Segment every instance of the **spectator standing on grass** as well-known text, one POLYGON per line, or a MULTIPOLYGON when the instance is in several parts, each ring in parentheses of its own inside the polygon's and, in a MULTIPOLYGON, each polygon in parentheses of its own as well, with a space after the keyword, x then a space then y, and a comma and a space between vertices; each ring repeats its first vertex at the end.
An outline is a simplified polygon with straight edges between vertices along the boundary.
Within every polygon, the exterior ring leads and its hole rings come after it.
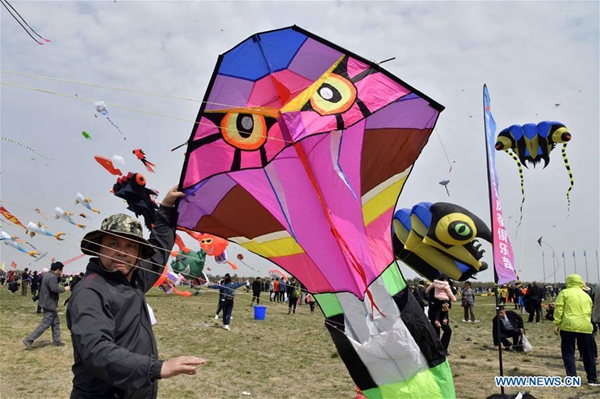
POLYGON ((181 374, 195 375, 197 366, 205 363, 204 359, 193 356, 181 356, 164 361, 158 357, 158 352, 145 295, 159 278, 175 241, 174 217, 173 206, 176 200, 184 195, 173 186, 166 194, 156 213, 156 219, 148 241, 144 237, 141 223, 132 217, 124 214, 112 215, 103 220, 100 229, 87 233, 81 241, 81 249, 84 254, 92 256, 89 260, 84 277, 77 285, 71 297, 67 311, 67 322, 71 332, 74 360, 72 368, 74 376, 71 398, 137 398, 152 399, 157 397, 158 379, 171 377, 181 374))
POLYGON ((62 346, 66 345, 60 339, 60 320, 57 311, 59 294, 71 289, 68 287, 63 287, 59 286, 59 279, 64 266, 61 262, 54 262, 51 266, 51 271, 44 274, 41 283, 38 305, 43 309, 44 315, 42 321, 30 335, 22 341, 28 350, 33 349, 32 344, 38 338, 49 328, 51 328, 53 341, 54 346, 62 346))
POLYGON ((38 294, 39 285, 40 281, 40 276, 39 276, 37 271, 34 271, 31 277, 31 296, 34 297, 38 294))
POLYGON ((273 288, 274 292, 273 298, 273 302, 280 302, 279 297, 279 287, 280 283, 279 282, 279 278, 276 278, 274 282, 273 288))
MULTIPOLYGON (((444 311, 440 309, 437 309, 434 307, 439 306, 439 301, 434 296, 435 294, 433 289, 427 290, 426 289, 429 301, 428 313, 428 317, 434 328, 439 338, 441 333, 441 342, 446 353, 448 356, 448 349, 452 334, 452 330, 448 322, 440 324, 438 319, 441 317, 447 320, 448 316, 448 311, 444 311), (441 312, 439 317, 438 315, 438 311, 441 312)), ((431 285, 426 288, 432 287, 431 285)))
POLYGON ((238 282, 236 283, 232 282, 230 275, 226 274, 222 284, 211 284, 206 287, 213 289, 218 289, 223 296, 222 305, 223 303, 223 329, 230 330, 230 323, 232 311, 234 304, 235 294, 235 290, 248 284, 245 282, 238 282))
POLYGON ((448 281, 448 277, 444 274, 440 274, 440 276, 431 283, 425 290, 426 294, 429 294, 433 290, 433 306, 430 300, 431 314, 435 317, 431 320, 434 325, 434 327, 439 328, 443 325, 448 325, 448 313, 450 305, 450 302, 456 302, 456 298, 448 281))
POLYGON ((314 314, 315 308, 315 303, 316 303, 311 293, 307 293, 305 298, 305 302, 309 305, 311 314, 314 314))
POLYGON ((536 323, 538 324, 540 323, 542 310, 541 309, 541 305, 544 297, 542 288, 538 286, 537 282, 533 281, 531 286, 528 290, 528 294, 530 301, 530 305, 531 311, 529 315, 528 322, 533 322, 534 314, 535 314, 536 323))
MULTIPOLYGON (((223 293, 222 290, 219 290, 219 294, 218 303, 215 314, 215 320, 218 320, 219 316, 219 314, 223 309, 224 302, 225 298, 223 293)), ((223 279, 221 279, 218 284, 223 284, 223 279)), ((230 274, 226 274, 227 277, 230 274)))
POLYGON ((592 315, 592 301, 590 297, 585 291, 589 290, 579 275, 571 273, 566 280, 566 288, 560 291, 556 299, 554 318, 554 333, 561 336, 561 352, 567 376, 577 376, 575 357, 575 344, 580 348, 589 386, 600 386, 597 377, 597 373, 594 355, 592 350, 593 328, 591 321, 592 315))
POLYGON ((254 303, 254 302, 256 298, 256 304, 259 305, 260 303, 260 294, 262 290, 262 284, 260 278, 261 277, 256 277, 252 284, 252 290, 253 294, 252 298, 251 307, 254 303))
POLYGON ((296 279, 292 277, 292 281, 287 285, 288 301, 288 314, 296 314, 298 300, 301 294, 301 290, 300 285, 296 279))
POLYGON ((31 280, 31 276, 28 268, 25 268, 21 276, 21 292, 22 296, 27 296, 28 292, 28 288, 30 284, 31 280))
POLYGON ((470 321, 473 323, 479 322, 475 317, 474 313, 474 309, 475 295, 470 282, 466 282, 464 288, 461 293, 462 299, 462 304, 464 311, 464 316, 462 322, 469 322, 469 312, 471 317, 470 321))
POLYGON ((284 278, 281 278, 279 286, 279 302, 284 303, 286 299, 287 282, 286 282, 284 278))
POLYGON ((525 333, 523 321, 520 315, 513 311, 505 311, 504 306, 499 306, 499 311, 498 316, 495 316, 492 322, 493 343, 495 350, 498 350, 501 342, 507 352, 513 349, 519 351, 523 351, 522 340, 521 336, 525 333), (513 338, 513 343, 512 348, 508 338, 513 338))

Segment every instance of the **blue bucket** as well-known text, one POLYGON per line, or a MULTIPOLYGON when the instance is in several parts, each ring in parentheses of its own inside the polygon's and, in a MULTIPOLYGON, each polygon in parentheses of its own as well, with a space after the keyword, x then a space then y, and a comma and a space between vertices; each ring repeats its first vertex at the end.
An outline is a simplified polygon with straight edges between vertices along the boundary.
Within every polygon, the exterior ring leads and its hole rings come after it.
POLYGON ((266 306, 256 305, 254 308, 254 319, 257 320, 264 320, 266 315, 266 311, 267 307, 266 306))

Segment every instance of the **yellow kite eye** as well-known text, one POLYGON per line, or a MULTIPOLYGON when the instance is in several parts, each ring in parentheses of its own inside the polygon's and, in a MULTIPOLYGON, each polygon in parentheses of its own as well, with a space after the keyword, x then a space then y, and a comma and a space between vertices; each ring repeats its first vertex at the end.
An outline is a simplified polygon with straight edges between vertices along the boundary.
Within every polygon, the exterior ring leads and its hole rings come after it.
POLYGON ((264 115, 231 112, 225 115, 221 121, 220 126, 221 132, 223 137, 226 142, 234 147, 244 150, 251 151, 256 150, 263 146, 267 138, 267 126, 264 115))
POLYGON ((357 96, 357 92, 355 86, 347 79, 339 75, 331 74, 317 90, 310 100, 311 107, 322 116, 327 115, 339 114, 348 110, 354 103, 357 96))
POLYGON ((445 244, 454 246, 459 245, 463 245, 472 240, 477 235, 477 231, 473 220, 465 214, 457 213, 452 213, 442 218, 435 227, 435 234, 438 239, 445 244))

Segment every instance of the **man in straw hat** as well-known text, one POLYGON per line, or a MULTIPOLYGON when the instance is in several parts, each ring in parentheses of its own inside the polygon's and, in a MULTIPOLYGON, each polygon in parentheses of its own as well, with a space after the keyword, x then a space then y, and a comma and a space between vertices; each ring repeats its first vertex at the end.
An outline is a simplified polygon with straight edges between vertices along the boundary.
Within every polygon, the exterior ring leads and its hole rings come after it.
POLYGON ((183 373, 192 375, 196 373, 196 366, 204 364, 206 360, 193 356, 183 356, 164 361, 159 358, 144 294, 150 289, 161 275, 175 241, 175 231, 172 225, 173 206, 178 198, 184 195, 174 187, 166 195, 157 212, 155 224, 148 240, 144 239, 140 222, 126 214, 116 214, 104 219, 100 229, 86 234, 81 243, 81 249, 84 254, 93 256, 89 261, 85 275, 73 291, 67 310, 67 323, 71 332, 74 354, 72 398, 157 398, 158 379, 171 377, 183 373))

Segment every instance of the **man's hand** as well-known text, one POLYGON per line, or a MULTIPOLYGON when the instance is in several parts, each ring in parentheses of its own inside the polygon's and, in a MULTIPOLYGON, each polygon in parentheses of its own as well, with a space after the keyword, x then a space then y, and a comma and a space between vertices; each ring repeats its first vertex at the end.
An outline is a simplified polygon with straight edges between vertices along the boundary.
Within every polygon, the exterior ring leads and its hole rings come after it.
POLYGON ((499 350, 499 346, 494 346, 494 350, 498 351, 499 350))
POLYGON ((557 335, 559 334, 560 329, 560 325, 556 324, 554 326, 554 334, 557 335))
POLYGON ((66 286, 64 287, 65 291, 65 292, 69 292, 71 288, 70 286, 66 286))
POLYGON ((524 329, 522 328, 520 328, 520 333, 523 334, 524 334, 524 329))
POLYGON ((167 192, 161 203, 161 205, 165 206, 166 207, 173 207, 177 199, 182 197, 186 194, 177 190, 178 186, 174 186, 167 192))
POLYGON ((196 366, 200 365, 204 365, 207 361, 205 359, 193 356, 181 356, 165 361, 163 364, 161 370, 161 378, 166 379, 183 373, 190 375, 196 375, 196 366))

